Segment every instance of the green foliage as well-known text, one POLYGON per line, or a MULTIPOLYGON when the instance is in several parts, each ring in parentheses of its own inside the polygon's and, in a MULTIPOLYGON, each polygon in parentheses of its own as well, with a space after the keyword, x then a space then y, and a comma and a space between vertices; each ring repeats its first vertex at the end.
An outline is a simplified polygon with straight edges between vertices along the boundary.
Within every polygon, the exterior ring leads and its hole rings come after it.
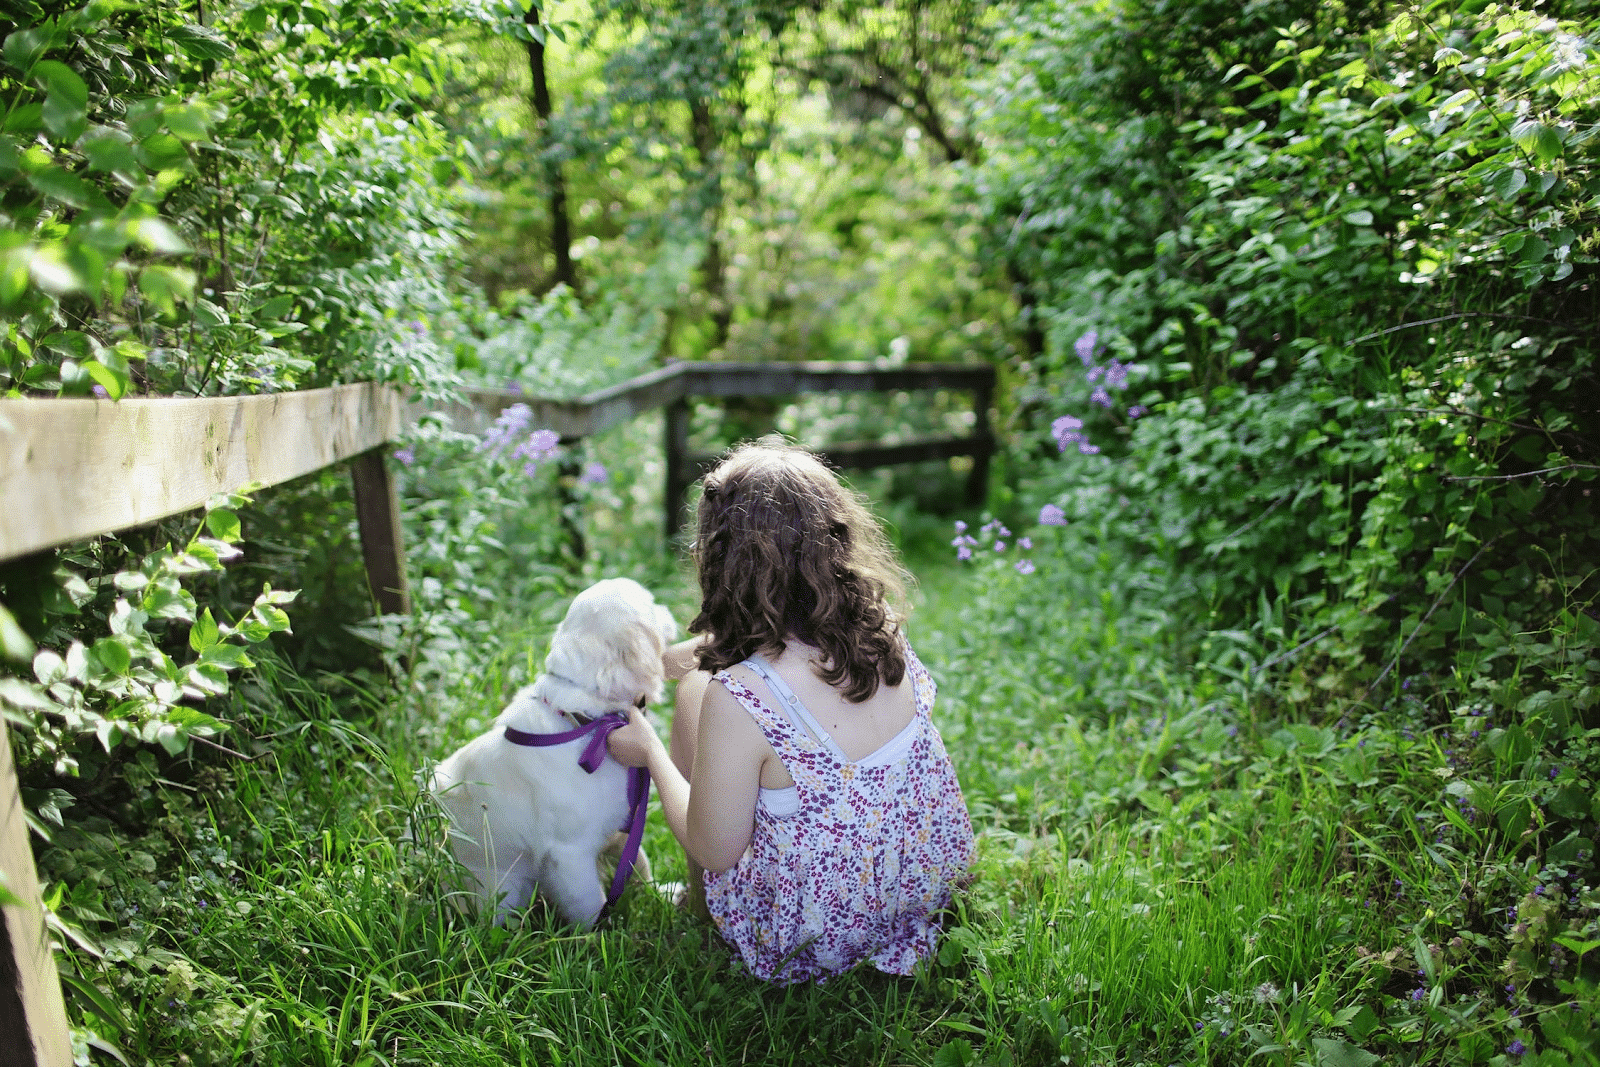
MULTIPOLYGON (((231 623, 218 621, 209 607, 201 609, 184 579, 222 571, 224 563, 239 556, 240 523, 235 510, 249 500, 236 492, 209 501, 203 521, 180 549, 159 548, 132 566, 87 581, 70 564, 57 567, 54 584, 37 597, 36 631, 87 636, 87 620, 67 622, 66 615, 101 619, 110 633, 88 642, 75 636, 61 651, 43 648, 32 659, 32 680, 0 678, 0 693, 9 719, 26 732, 21 762, 51 767, 57 775, 76 775, 95 742, 107 757, 121 745, 158 744, 173 756, 185 750, 192 738, 210 738, 228 727, 192 704, 229 692, 231 672, 254 666, 247 648, 290 628, 284 608, 296 595, 265 586, 250 607, 231 623), (173 623, 188 623, 187 654, 172 641, 173 623)), ((14 603, 27 599, 27 575, 16 575, 6 585, 14 603)), ((104 761, 95 754, 95 770, 104 761)))

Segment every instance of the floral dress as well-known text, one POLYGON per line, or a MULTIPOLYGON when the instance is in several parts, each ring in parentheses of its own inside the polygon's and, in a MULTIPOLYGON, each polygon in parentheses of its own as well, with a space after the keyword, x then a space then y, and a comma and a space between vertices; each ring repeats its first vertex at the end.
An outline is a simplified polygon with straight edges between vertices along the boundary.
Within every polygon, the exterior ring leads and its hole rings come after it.
POLYGON ((761 790, 751 843, 734 868, 705 874, 707 905, 722 936, 738 949, 752 974, 779 984, 829 978, 867 960, 884 972, 909 975, 917 961, 932 954, 939 934, 938 912, 947 907, 972 858, 975 839, 953 767, 930 715, 937 687, 908 644, 905 649, 917 707, 911 722, 891 741, 860 761, 848 760, 778 675, 758 656, 742 663, 765 681, 772 697, 760 695, 725 671, 715 676, 753 717, 795 782, 793 790, 761 790))

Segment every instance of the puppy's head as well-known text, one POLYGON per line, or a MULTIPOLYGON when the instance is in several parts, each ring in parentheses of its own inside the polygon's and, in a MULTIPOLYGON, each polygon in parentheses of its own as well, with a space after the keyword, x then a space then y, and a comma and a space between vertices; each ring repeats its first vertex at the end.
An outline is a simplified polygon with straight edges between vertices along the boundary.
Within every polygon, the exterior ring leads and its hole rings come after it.
POLYGON ((648 590, 629 578, 604 579, 578 594, 556 631, 545 664, 546 670, 581 685, 614 709, 632 703, 642 695, 652 701, 661 699, 664 678, 661 658, 667 644, 676 637, 677 627, 669 611, 656 603, 648 590))

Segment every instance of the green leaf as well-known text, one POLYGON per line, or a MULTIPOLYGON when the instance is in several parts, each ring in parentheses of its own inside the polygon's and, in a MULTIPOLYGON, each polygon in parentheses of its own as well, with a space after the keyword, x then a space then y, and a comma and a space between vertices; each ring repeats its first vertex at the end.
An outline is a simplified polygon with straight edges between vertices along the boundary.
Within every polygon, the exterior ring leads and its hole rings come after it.
POLYGON ((99 362, 88 362, 83 365, 92 381, 102 387, 111 401, 121 400, 131 380, 125 373, 121 374, 99 362))
POLYGON ((9 659, 20 662, 28 662, 34 655, 35 647, 31 639, 5 607, 0 604, 0 654, 9 659))
POLYGON ((98 640, 91 650, 91 655, 110 673, 118 675, 126 674, 131 665, 132 659, 131 653, 126 645, 114 637, 108 637, 98 640))
POLYGON ((173 135, 184 141, 195 142, 207 140, 209 136, 209 116, 204 108, 190 103, 166 107, 163 112, 166 125, 173 135))
POLYGON ((933 1067, 968 1067, 975 1062, 975 1054, 972 1044, 964 1038, 957 1038, 945 1044, 935 1051, 932 1059, 933 1067))
POLYGON ((130 138, 122 131, 102 127, 89 132, 82 142, 82 148, 88 160, 88 167, 91 171, 116 172, 131 177, 139 177, 142 172, 130 138))
POLYGON ((211 611, 208 606, 191 627, 189 638, 190 647, 195 651, 203 653, 219 641, 219 630, 211 611))
POLYGON ((1317 1037, 1312 1039, 1319 1067, 1374 1067, 1382 1062, 1379 1057, 1342 1039, 1317 1037))
POLYGON ((167 36, 176 43, 189 57, 201 60, 220 60, 232 56, 236 50, 230 42, 214 29, 199 24, 186 24, 167 30, 167 36))
POLYGON ((134 231, 140 244, 150 251, 167 254, 182 254, 191 251, 190 247, 166 221, 153 217, 139 220, 135 225, 134 231))
POLYGON ((1520 168, 1512 167, 1500 171, 1490 179, 1490 187, 1499 196, 1504 199, 1510 199, 1526 185, 1526 176, 1520 168))
POLYGON ((1364 210, 1358 210, 1347 213, 1343 217, 1344 221, 1353 225, 1362 226, 1371 226, 1374 221, 1374 216, 1370 211, 1364 210))
POLYGON ((44 29, 35 28, 14 32, 6 37, 3 47, 3 54, 6 61, 23 73, 29 72, 33 65, 47 50, 50 38, 44 29))
POLYGON ((78 208, 87 208, 91 200, 91 192, 85 182, 75 174, 58 166, 51 166, 28 176, 28 182, 39 192, 78 208))
POLYGON ((33 101, 18 106, 10 111, 5 118, 4 132, 30 136, 38 131, 42 125, 43 102, 33 101))
POLYGON ((1562 137, 1557 129, 1539 121, 1530 119, 1518 123, 1511 129, 1511 137, 1518 147, 1528 154, 1536 157, 1542 162, 1548 162, 1560 156, 1562 152, 1562 137))
POLYGON ((228 670, 253 667, 254 663, 242 646, 221 642, 210 646, 201 654, 200 665, 207 667, 213 666, 228 670))
POLYGON ((241 539, 241 526, 237 515, 228 509, 215 509, 208 512, 205 517, 205 524, 214 537, 226 542, 233 543, 241 539))

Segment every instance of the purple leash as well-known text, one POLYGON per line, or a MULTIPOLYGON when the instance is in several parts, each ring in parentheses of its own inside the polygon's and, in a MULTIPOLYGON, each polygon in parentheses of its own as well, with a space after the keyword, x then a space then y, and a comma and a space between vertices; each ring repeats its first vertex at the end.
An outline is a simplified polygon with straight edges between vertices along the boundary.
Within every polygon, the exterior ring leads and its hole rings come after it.
MULTIPOLYGON (((553 747, 577 740, 587 734, 593 734, 578 761, 580 767, 592 775, 599 769, 607 755, 607 739, 612 732, 627 725, 629 720, 624 713, 614 711, 594 719, 584 725, 559 733, 528 733, 509 726, 504 729, 505 740, 524 747, 553 747)), ((650 780, 648 769, 642 767, 628 768, 627 796, 629 807, 627 822, 620 829, 627 829, 628 833, 607 898, 607 907, 614 905, 620 897, 637 859, 645 826, 650 780)))

